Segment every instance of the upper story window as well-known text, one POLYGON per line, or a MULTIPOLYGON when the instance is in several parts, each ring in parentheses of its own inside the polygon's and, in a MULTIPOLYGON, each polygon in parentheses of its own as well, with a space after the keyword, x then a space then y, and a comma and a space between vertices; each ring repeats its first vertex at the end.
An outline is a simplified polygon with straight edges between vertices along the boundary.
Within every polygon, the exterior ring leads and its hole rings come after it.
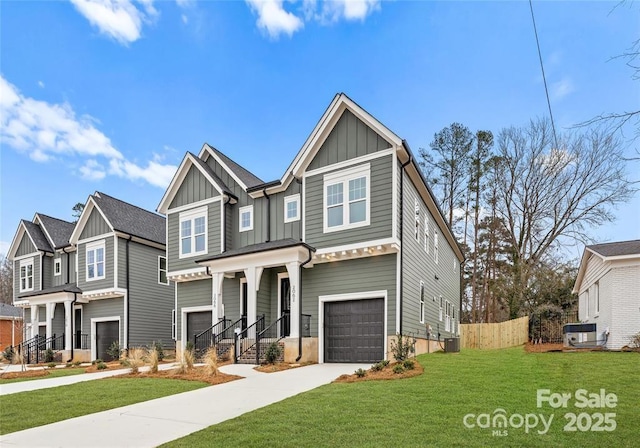
POLYGON ((56 258, 55 260, 54 258, 54 276, 58 276, 61 275, 61 260, 60 258, 56 258))
POLYGON ((33 280, 34 282, 33 273, 33 258, 29 258, 20 261, 20 292, 32 291, 34 288, 33 280))
POLYGON ((426 217, 425 215, 424 234, 424 248, 427 254, 429 254, 429 222, 428 213, 426 217))
POLYGON ((207 226, 207 208, 204 207, 199 209, 181 213, 179 218, 180 232, 180 258, 203 254, 207 254, 207 236, 206 232, 207 226))
POLYGON ((334 173, 324 175, 324 232, 329 232, 370 225, 370 163, 334 173))
POLYGON ((158 283, 161 284, 168 285, 169 283, 167 276, 167 261, 166 257, 162 256, 158 256, 158 283))
POLYGON ((599 281, 594 284, 595 304, 595 315, 598 315, 600 310, 600 304, 599 285, 599 281))
POLYGON ((420 242, 419 241, 420 233, 420 204, 417 198, 416 198, 414 204, 415 216, 414 220, 415 222, 415 235, 416 241, 420 242))
POLYGON ((438 234, 436 231, 434 234, 434 260, 436 264, 439 262, 439 249, 438 234))
POLYGON ((423 281, 420 281, 420 323, 424 323, 425 319, 425 286, 423 281))
POLYGON ((300 194, 284 197, 284 222, 286 223, 300 220, 300 194))
POLYGON ((105 278, 105 240, 92 243, 86 245, 86 281, 91 281, 105 278))
POLYGON ((241 232, 253 230, 253 204, 248 206, 242 207, 239 210, 239 231, 241 232))

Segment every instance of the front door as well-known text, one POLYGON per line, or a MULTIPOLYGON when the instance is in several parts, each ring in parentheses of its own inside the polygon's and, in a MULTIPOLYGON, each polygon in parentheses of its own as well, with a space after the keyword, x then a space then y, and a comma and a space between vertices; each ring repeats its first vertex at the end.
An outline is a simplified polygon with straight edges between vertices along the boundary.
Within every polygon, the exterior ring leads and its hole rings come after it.
POLYGON ((290 283, 289 278, 280 278, 280 303, 281 315, 284 315, 284 319, 282 321, 280 333, 280 337, 286 337, 290 335, 290 309, 291 305, 290 288, 290 283))
POLYGON ((242 320, 241 325, 241 330, 246 329, 247 325, 247 294, 248 296, 247 282, 245 281, 241 283, 241 316, 242 320))
POLYGON ((114 342, 119 342, 119 321, 105 321, 103 322, 96 322, 95 332, 96 330, 96 358, 101 360, 110 361, 115 358, 107 352, 114 342))
POLYGON ((86 348, 82 342, 82 308, 74 308, 74 329, 75 333, 74 342, 74 349, 84 349, 86 348))

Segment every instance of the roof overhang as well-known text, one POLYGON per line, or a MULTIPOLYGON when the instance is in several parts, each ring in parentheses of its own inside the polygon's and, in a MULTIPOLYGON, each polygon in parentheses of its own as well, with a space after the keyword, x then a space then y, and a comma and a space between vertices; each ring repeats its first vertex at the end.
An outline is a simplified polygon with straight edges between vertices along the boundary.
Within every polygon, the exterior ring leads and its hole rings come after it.
POLYGON ((640 254, 633 254, 609 256, 605 256, 588 247, 585 247, 580 263, 577 276, 572 291, 573 294, 578 294, 582 288, 582 284, 587 268, 588 263, 592 256, 596 256, 606 263, 614 263, 618 264, 621 262, 636 261, 640 261, 640 254))
POLYGON ((105 214, 96 203, 91 194, 88 198, 84 208, 80 217, 70 237, 70 244, 76 245, 89 218, 93 209, 97 209, 100 214, 113 233, 114 228, 110 221, 107 218, 105 214))
POLYGON ((13 260, 17 251, 18 247, 23 236, 26 233, 37 252, 38 251, 37 246, 28 231, 24 223, 24 220, 21 220, 18 227, 8 251, 7 256, 8 259, 13 260))
POLYGON ((82 293, 82 299, 89 301, 92 300, 107 299, 111 298, 124 297, 126 294, 126 289, 120 288, 110 288, 101 290, 87 291, 82 293))
POLYGON ((212 259, 196 261, 199 264, 209 268, 210 272, 215 273, 228 273, 239 272, 249 267, 255 267, 268 268, 285 265, 289 263, 294 263, 301 264, 308 260, 311 253, 314 249, 302 242, 294 246, 279 248, 244 254, 226 257, 217 257, 212 259))
POLYGON ((43 305, 49 303, 62 303, 69 300, 73 301, 75 298, 77 303, 87 303, 79 292, 58 291, 58 292, 47 293, 21 298, 18 300, 14 301, 14 305, 24 307, 28 306, 43 305))
POLYGON ((209 157, 213 157, 220 166, 233 178, 235 182, 239 185, 247 192, 247 186, 236 174, 211 148, 209 144, 205 143, 202 148, 198 155, 199 158, 206 162, 209 157))

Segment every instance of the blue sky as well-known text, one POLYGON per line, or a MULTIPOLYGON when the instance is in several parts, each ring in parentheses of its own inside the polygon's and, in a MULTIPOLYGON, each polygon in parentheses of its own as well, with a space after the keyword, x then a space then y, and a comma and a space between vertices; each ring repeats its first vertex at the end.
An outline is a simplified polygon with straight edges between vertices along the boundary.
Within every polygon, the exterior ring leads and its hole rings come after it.
MULTIPOLYGON (((6 251, 21 218, 31 219, 36 211, 69 220, 72 206, 98 190, 154 211, 186 150, 197 153, 206 141, 266 180, 280 178, 336 92, 344 92, 406 140, 415 149, 428 146, 435 132, 457 120, 473 130, 486 129, 497 134, 502 127, 526 124, 529 119, 548 114, 528 2, 457 2, 350 0, 242 1, 65 0, 61 1, 0 2, 0 105, 1 109, 0 252, 6 251)), ((556 126, 563 129, 602 113, 639 109, 640 85, 622 59, 609 60, 627 49, 639 35, 638 5, 615 6, 617 2, 535 2, 534 7, 556 126)), ((640 238, 640 194, 615 213, 619 219, 613 225, 593 230, 599 241, 640 238)), ((576 258, 583 248, 574 247, 566 254, 576 258)), ((626 151, 632 156, 639 142, 632 142, 626 151)), ((628 167, 637 180, 639 163, 628 167)))

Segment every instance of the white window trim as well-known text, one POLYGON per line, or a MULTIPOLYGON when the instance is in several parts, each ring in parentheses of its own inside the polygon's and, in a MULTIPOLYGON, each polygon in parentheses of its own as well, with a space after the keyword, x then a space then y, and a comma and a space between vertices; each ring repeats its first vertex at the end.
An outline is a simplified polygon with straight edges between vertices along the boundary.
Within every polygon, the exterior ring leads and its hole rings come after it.
POLYGON ((33 291, 35 284, 35 268, 34 257, 20 260, 20 265, 18 274, 19 276, 19 290, 21 293, 24 292, 33 291), (31 288, 27 287, 28 283, 26 280, 30 277, 26 275, 27 269, 26 267, 31 265, 31 288), (23 278, 21 274, 23 266, 25 269, 25 288, 22 288, 22 280, 23 278))
POLYGON ((168 278, 168 270, 167 257, 165 256, 158 256, 158 284, 163 285, 169 285, 170 282, 168 278), (161 276, 160 275, 163 270, 165 273, 165 278, 167 279, 166 283, 160 280, 161 276), (161 269, 160 264, 161 259, 163 259, 164 257, 165 263, 165 270, 161 269))
POLYGON ((62 273, 61 262, 61 258, 55 258, 54 261, 54 266, 53 273, 54 271, 54 276, 60 276, 62 273))
POLYGON ((239 216, 238 214, 239 220, 238 222, 239 226, 239 232, 242 232, 249 231, 253 230, 254 224, 254 209, 253 205, 250 205, 239 208, 239 216), (250 214, 250 223, 248 227, 243 227, 242 224, 242 214, 247 212, 251 213, 250 214))
POLYGON ((414 225, 415 227, 414 232, 415 238, 419 245, 420 237, 420 205, 419 200, 415 197, 414 204, 414 225))
POLYGON ((325 174, 323 178, 323 233, 327 233, 362 227, 370 225, 371 193, 370 195, 371 185, 370 164, 368 163, 337 172, 325 174), (348 186, 349 181, 361 177, 366 177, 366 191, 365 206, 366 220, 355 223, 349 223, 349 204, 348 195, 349 191, 348 186), (328 220, 327 195, 326 191, 328 185, 333 185, 339 183, 343 183, 343 200, 342 204, 343 210, 343 224, 339 226, 328 227, 328 220))
POLYGON ((288 196, 284 198, 284 223, 294 222, 300 220, 300 194, 296 194, 294 195, 288 196), (289 218, 287 212, 288 204, 293 202, 297 203, 296 204, 296 216, 289 218))
POLYGON ((434 234, 434 260, 436 264, 439 264, 439 241, 438 234, 436 231, 434 234))
POLYGON ((439 298, 440 299, 439 312, 439 321, 442 322, 443 320, 443 299, 441 295, 439 298))
POLYGON ((105 240, 101 240, 91 243, 87 244, 85 248, 85 281, 88 282, 106 279, 107 262, 106 261, 107 257, 105 240), (88 273, 89 272, 88 253, 92 251, 96 251, 101 248, 103 249, 103 275, 98 277, 97 273, 97 257, 94 257, 94 264, 96 267, 94 270, 95 274, 93 278, 89 278, 88 273))
POLYGON ((599 317, 600 307, 599 281, 596 281, 593 286, 594 288, 594 317, 599 317))
POLYGON ((179 215, 178 232, 178 251, 179 259, 188 258, 201 255, 206 255, 208 252, 208 209, 207 206, 185 212, 181 212, 179 215), (195 251, 195 219, 199 218, 204 217, 204 250, 200 251, 195 251), (192 234, 190 235, 192 252, 182 254, 182 223, 186 221, 191 221, 192 234))
POLYGON ((420 281, 419 287, 419 291, 420 313, 420 323, 424 324, 425 320, 425 301, 424 297, 425 293, 425 286, 424 281, 420 281))
POLYGON ((424 231, 424 249, 427 255, 430 251, 429 248, 429 240, 430 236, 429 231, 429 221, 428 212, 425 217, 425 221, 424 226, 425 226, 424 231))

